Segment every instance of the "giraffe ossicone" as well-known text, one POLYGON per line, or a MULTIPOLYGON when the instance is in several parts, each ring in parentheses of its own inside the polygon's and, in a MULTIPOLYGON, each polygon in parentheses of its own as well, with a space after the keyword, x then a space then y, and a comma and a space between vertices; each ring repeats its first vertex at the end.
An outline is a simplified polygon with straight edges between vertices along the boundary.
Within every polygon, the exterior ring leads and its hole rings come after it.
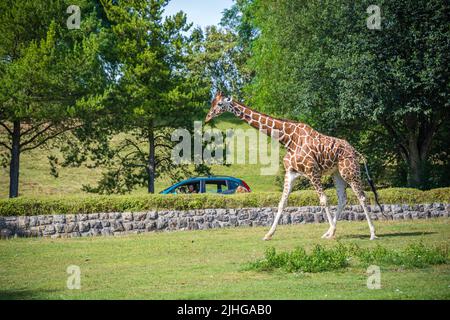
MULTIPOLYGON (((360 162, 364 163, 368 175, 366 160, 360 153, 345 140, 321 134, 306 124, 284 119, 278 119, 249 108, 243 104, 228 97, 219 92, 215 96, 205 120, 207 122, 225 112, 230 112, 250 125, 271 137, 276 139, 286 148, 287 152, 283 160, 286 174, 285 175, 283 192, 274 221, 268 233, 264 236, 263 240, 270 240, 273 236, 292 189, 294 181, 300 176, 306 177, 311 183, 319 197, 320 204, 325 212, 330 226, 321 238, 331 239, 335 236, 337 220, 345 207, 347 200, 345 189, 348 184, 356 195, 368 221, 371 241, 376 238, 375 229, 367 208, 366 197, 362 186, 360 166, 360 162), (338 198, 338 204, 336 214, 332 217, 328 204, 328 200, 321 182, 322 175, 332 175, 338 198)), ((369 182, 378 205, 378 197, 374 186, 369 176, 369 182)))

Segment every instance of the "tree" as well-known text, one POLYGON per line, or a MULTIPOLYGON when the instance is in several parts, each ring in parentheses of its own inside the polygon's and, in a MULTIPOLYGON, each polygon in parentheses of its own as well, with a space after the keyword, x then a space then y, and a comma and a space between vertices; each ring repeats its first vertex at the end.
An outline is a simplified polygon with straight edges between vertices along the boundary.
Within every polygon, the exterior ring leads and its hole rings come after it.
POLYGON ((80 29, 69 30, 66 23, 69 16, 66 12, 68 5, 65 1, 15 1, 7 0, 0 3, 0 84, 0 145, 5 151, 1 153, 2 163, 10 167, 10 197, 17 197, 19 193, 19 177, 20 155, 24 152, 40 147, 64 133, 82 126, 88 115, 99 110, 105 94, 106 76, 101 52, 104 40, 104 27, 100 23, 98 7, 91 1, 79 1, 82 17, 80 29))
POLYGON ((191 50, 187 33, 191 26, 187 22, 185 13, 180 12, 173 16, 163 19, 163 12, 168 0, 127 0, 116 2, 106 0, 102 2, 113 32, 120 72, 113 93, 113 103, 120 107, 116 110, 114 123, 110 123, 113 135, 122 132, 120 141, 115 144, 111 140, 104 152, 97 155, 97 160, 108 167, 97 187, 86 186, 87 191, 106 193, 121 193, 130 191, 137 185, 145 185, 149 193, 155 193, 155 179, 164 173, 177 178, 186 167, 175 165, 172 161, 170 152, 174 144, 171 140, 171 131, 180 127, 192 129, 194 119, 205 112, 205 104, 209 101, 210 89, 209 82, 192 68, 191 50))
MULTIPOLYGON (((441 1, 380 1, 376 4, 381 8, 381 30, 374 30, 367 27, 369 1, 358 2, 348 1, 262 1, 256 0, 252 7, 255 25, 260 29, 260 35, 253 45, 254 51, 250 64, 256 74, 255 81, 246 89, 256 105, 265 106, 267 110, 296 119, 303 120, 331 134, 343 133, 368 147, 372 143, 367 135, 382 137, 380 154, 391 155, 406 165, 407 185, 412 187, 427 188, 437 179, 428 175, 425 168, 434 166, 430 153, 439 141, 434 137, 441 136, 446 131, 444 124, 449 121, 449 70, 450 30, 448 26, 449 4, 441 1)), ((443 151, 448 156, 448 149, 443 151)))
POLYGON ((229 93, 233 93, 236 97, 240 96, 242 88, 245 83, 245 80, 239 68, 243 65, 239 60, 241 57, 241 53, 238 48, 237 40, 237 36, 230 31, 214 26, 208 26, 204 31, 200 28, 196 28, 192 33, 192 45, 195 52, 195 58, 199 67, 198 71, 202 73, 203 77, 211 82, 214 89, 223 91, 229 93))

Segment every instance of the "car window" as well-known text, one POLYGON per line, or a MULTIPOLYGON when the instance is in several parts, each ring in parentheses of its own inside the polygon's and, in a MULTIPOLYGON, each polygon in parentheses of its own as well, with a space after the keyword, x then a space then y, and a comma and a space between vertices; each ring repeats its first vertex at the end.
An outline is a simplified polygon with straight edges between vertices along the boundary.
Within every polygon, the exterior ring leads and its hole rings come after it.
POLYGON ((190 194, 199 193, 200 191, 200 182, 187 182, 177 187, 174 191, 174 193, 179 194, 190 194))
POLYGON ((225 180, 214 180, 212 181, 205 181, 205 193, 221 193, 228 190, 227 184, 225 180))

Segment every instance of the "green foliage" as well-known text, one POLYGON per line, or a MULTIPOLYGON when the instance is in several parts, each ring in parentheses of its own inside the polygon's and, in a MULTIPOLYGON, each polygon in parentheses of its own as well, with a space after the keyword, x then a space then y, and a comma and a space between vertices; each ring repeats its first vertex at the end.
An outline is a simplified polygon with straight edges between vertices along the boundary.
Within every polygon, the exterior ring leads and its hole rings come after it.
POLYGON ((106 28, 98 17, 100 13, 95 5, 89 1, 77 1, 83 13, 80 29, 69 30, 66 25, 68 2, 60 0, 51 2, 38 0, 30 2, 14 1, 2 1, 0 9, 0 82, 0 121, 8 124, 15 121, 23 121, 22 146, 30 148, 41 142, 47 133, 54 134, 54 127, 63 125, 64 121, 83 118, 87 114, 100 109, 106 82, 106 72, 103 67, 104 50, 107 45, 106 28), (44 128, 41 122, 53 125, 31 141, 32 136, 44 128))
POLYGON ((376 3, 381 9, 381 30, 369 30, 366 25, 370 1, 328 0, 295 1, 255 0, 248 10, 252 12, 252 21, 259 31, 259 36, 252 45, 253 53, 248 66, 255 72, 254 80, 245 90, 254 105, 275 115, 304 121, 326 134, 346 138, 367 155, 369 162, 377 172, 385 177, 384 184, 425 188, 448 185, 448 180, 440 178, 447 175, 450 162, 448 143, 441 138, 448 137, 449 107, 449 70, 450 30, 448 26, 449 2, 416 0, 380 1, 376 3))
POLYGON ((432 246, 428 246, 421 242, 409 244, 407 247, 400 250, 390 249, 382 246, 378 244, 375 248, 361 248, 354 244, 345 245, 341 243, 331 248, 326 248, 320 245, 316 245, 309 255, 304 248, 297 247, 291 252, 286 252, 276 253, 275 248, 271 247, 266 250, 264 259, 246 264, 243 270, 270 271, 280 269, 290 272, 307 272, 312 273, 330 271, 342 269, 351 266, 349 262, 353 258, 357 259, 361 266, 366 267, 370 265, 389 266, 399 266, 405 268, 424 268, 431 265, 445 264, 449 262, 449 256, 448 245, 432 246))
POLYGON ((277 254, 275 248, 271 247, 266 250, 265 258, 248 264, 245 269, 247 270, 268 271, 272 271, 279 268, 289 272, 307 272, 312 273, 330 271, 342 269, 348 266, 349 257, 347 248, 343 245, 339 245, 333 248, 328 249, 320 245, 316 245, 309 255, 303 248, 297 247, 291 252, 282 252, 277 254))
POLYGON ((0 3, 0 84, 0 147, 7 152, 0 152, 0 161, 4 167, 10 159, 11 181, 10 197, 16 197, 18 193, 20 154, 54 142, 64 133, 80 127, 84 124, 93 120, 103 108, 103 102, 108 96, 107 48, 110 44, 104 19, 101 18, 101 9, 92 1, 85 0, 75 1, 82 13, 80 28, 69 30, 66 23, 69 16, 65 10, 74 2, 60 0, 52 1, 39 0, 33 1, 13 1, 7 0, 0 3))
MULTIPOLYGON (((61 197, 53 196, 44 198, 40 197, 23 197, 15 199, 0 199, 0 216, 42 215, 53 214, 64 214, 135 211, 154 210, 188 210, 208 208, 232 208, 255 207, 276 207, 280 199, 281 193, 246 193, 248 194, 222 195, 206 194, 184 195, 115 195, 105 196, 97 195, 78 197, 61 197)), ((414 204, 443 202, 448 203, 450 196, 450 187, 436 190, 424 191, 413 189, 385 189, 379 191, 381 202, 385 204, 396 204, 401 203, 414 204)), ((315 192, 310 190, 294 192, 290 195, 288 206, 319 206, 319 201, 315 192)), ((337 198, 334 190, 326 190, 330 204, 337 205, 337 198)), ((358 204, 356 197, 348 190, 348 204, 358 204)), ((370 202, 374 203, 373 194, 367 193, 370 202)))
POLYGON ((430 265, 443 264, 448 263, 448 245, 434 246, 428 246, 421 242, 410 244, 402 250, 394 250, 385 248, 378 244, 375 248, 369 249, 362 249, 356 245, 353 246, 349 249, 355 257, 357 257, 364 266, 373 265, 388 266, 392 265, 407 268, 423 268, 430 265))
POLYGON ((111 80, 112 85, 111 98, 108 102, 111 113, 102 120, 101 127, 108 128, 101 137, 93 130, 89 136, 84 136, 84 146, 70 145, 65 154, 70 156, 66 164, 100 166, 107 168, 96 186, 86 185, 82 190, 99 194, 127 193, 139 186, 146 186, 150 194, 155 192, 155 179, 164 175, 176 181, 194 171, 201 172, 205 167, 197 167, 191 170, 185 166, 172 164, 171 152, 176 142, 172 141, 171 134, 175 129, 184 128, 192 132, 195 120, 199 120, 206 109, 210 93, 210 80, 202 73, 204 68, 197 58, 201 53, 197 51, 193 40, 189 35, 191 24, 187 23, 186 14, 181 11, 171 16, 162 17, 168 0, 127 0, 121 1, 103 0, 102 4, 111 27, 113 67, 116 77, 111 80), (127 136, 118 142, 114 139, 120 132, 127 136), (94 165, 87 160, 94 159, 94 165), (103 143, 99 149, 99 141, 103 143))

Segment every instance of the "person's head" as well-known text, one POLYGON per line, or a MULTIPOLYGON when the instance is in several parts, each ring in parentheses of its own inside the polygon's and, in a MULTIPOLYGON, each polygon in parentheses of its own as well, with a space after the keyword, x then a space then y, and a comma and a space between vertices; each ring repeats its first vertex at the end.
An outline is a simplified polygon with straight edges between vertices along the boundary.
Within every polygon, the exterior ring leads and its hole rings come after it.
POLYGON ((237 186, 239 187, 236 189, 236 193, 247 193, 248 191, 247 189, 241 186, 237 186))
POLYGON ((189 186, 188 184, 188 188, 189 192, 193 192, 195 190, 194 185, 190 184, 189 186))
POLYGON ((210 120, 226 111, 227 111, 227 104, 231 103, 232 98, 227 98, 223 96, 222 92, 218 91, 220 92, 217 92, 213 100, 212 99, 211 107, 205 119, 205 123, 209 122, 210 120))

